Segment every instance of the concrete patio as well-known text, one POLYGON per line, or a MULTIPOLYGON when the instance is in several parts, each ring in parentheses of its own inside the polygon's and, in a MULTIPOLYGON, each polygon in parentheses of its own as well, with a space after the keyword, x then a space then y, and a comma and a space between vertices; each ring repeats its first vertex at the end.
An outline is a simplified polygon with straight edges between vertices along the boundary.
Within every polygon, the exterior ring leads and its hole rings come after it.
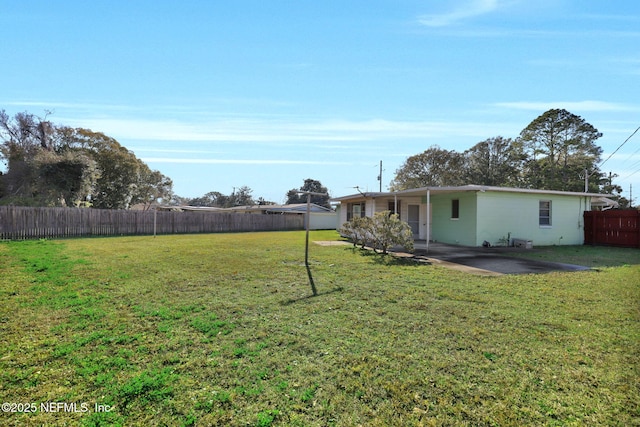
POLYGON ((469 247, 430 242, 418 240, 414 242, 414 256, 426 258, 435 263, 451 263, 466 267, 468 272, 476 274, 482 274, 479 270, 501 274, 512 274, 545 273, 553 271, 580 271, 589 270, 589 267, 560 263, 533 260, 512 256, 517 253, 531 251, 531 249, 508 247, 469 247))

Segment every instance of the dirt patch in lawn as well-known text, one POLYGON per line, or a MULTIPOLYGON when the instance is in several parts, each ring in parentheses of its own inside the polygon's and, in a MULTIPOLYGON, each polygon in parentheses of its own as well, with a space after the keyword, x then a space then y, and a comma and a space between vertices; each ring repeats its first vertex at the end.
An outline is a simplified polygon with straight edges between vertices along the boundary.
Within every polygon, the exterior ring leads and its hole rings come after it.
POLYGON ((344 241, 315 241, 312 243, 314 243, 321 246, 339 246, 354 245, 350 242, 344 241))

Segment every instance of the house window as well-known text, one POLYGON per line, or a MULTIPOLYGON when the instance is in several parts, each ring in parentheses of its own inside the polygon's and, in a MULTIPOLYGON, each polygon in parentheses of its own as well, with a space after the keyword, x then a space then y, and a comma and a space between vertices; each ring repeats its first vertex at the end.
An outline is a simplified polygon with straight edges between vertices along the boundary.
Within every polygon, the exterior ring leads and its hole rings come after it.
POLYGON ((452 200, 451 201, 451 219, 459 219, 459 199, 454 199, 452 200))
POLYGON ((541 200, 539 203, 539 226, 551 226, 551 201, 545 200, 541 200))
POLYGON ((395 199, 394 201, 389 201, 388 204, 388 211, 392 212, 390 213, 393 214, 398 214, 398 216, 400 216, 401 208, 401 204, 399 200, 396 203, 395 199))
POLYGON ((348 204, 347 213, 347 221, 351 221, 353 218, 358 217, 365 217, 365 202, 360 202, 362 203, 350 203, 348 204))

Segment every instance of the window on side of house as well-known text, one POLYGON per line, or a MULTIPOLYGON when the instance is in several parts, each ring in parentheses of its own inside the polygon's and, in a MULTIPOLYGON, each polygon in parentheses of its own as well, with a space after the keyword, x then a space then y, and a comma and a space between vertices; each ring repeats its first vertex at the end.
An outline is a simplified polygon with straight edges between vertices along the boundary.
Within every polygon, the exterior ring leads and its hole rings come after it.
POLYGON ((347 213, 347 221, 351 221, 353 218, 358 217, 364 217, 365 215, 365 202, 360 202, 362 203, 350 203, 348 204, 347 213))
POLYGON ((451 219, 459 219, 459 199, 454 199, 452 200, 451 201, 451 219))
POLYGON ((547 200, 540 200, 539 203, 539 226, 552 226, 551 219, 551 201, 547 200))
POLYGON ((392 212, 390 213, 393 214, 397 214, 400 216, 401 207, 401 203, 399 199, 396 203, 395 199, 394 201, 389 201, 388 204, 388 211, 392 212))

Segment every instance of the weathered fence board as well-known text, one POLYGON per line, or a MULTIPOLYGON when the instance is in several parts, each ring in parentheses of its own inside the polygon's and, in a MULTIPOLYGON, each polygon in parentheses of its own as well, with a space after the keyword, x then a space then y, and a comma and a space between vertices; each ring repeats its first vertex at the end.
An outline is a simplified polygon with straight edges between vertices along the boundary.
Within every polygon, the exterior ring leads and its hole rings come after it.
POLYGON ((585 236, 584 243, 594 245, 605 245, 640 248, 640 211, 634 210, 610 210, 606 211, 584 211, 584 230, 585 236))
POLYGON ((0 206, 0 239, 11 240, 96 236, 137 235, 168 234, 268 231, 302 230, 304 226, 304 215, 278 214, 265 215, 259 214, 196 212, 169 212, 58 208, 45 208, 0 206))

